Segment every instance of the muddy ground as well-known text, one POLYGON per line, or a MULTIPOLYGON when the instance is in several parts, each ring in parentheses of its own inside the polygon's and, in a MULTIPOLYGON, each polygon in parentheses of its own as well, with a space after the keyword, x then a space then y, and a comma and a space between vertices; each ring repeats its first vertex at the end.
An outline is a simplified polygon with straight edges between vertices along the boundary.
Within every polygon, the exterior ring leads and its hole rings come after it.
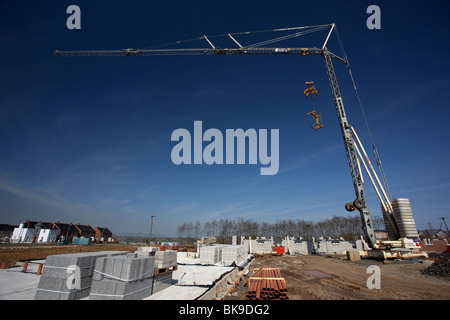
POLYGON ((398 260, 389 260, 384 262, 367 259, 356 261, 345 260, 340 257, 309 255, 311 256, 268 256, 256 258, 254 270, 260 267, 275 267, 280 269, 281 274, 285 279, 288 290, 289 300, 390 300, 394 299, 407 300, 450 300, 450 278, 443 278, 427 275, 420 272, 430 265, 432 261, 425 262, 398 260), (366 282, 373 273, 366 273, 371 265, 378 266, 380 271, 380 289, 368 289, 366 282))

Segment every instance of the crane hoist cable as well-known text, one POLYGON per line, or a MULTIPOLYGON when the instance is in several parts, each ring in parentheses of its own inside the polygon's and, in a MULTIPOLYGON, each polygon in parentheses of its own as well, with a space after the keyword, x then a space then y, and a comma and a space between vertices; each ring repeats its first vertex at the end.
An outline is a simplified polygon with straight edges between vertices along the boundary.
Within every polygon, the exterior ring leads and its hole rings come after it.
POLYGON ((298 27, 279 28, 273 29, 251 31, 232 33, 213 35, 211 36, 205 35, 198 37, 184 40, 176 41, 154 46, 142 48, 143 50, 147 49, 151 49, 170 46, 171 45, 176 45, 194 41, 216 38, 221 37, 230 37, 235 43, 236 41, 232 36, 243 35, 247 35, 261 33, 278 32, 298 30, 304 30, 276 38, 267 40, 246 46, 242 46, 245 48, 253 48, 262 46, 268 44, 281 41, 300 36, 310 33, 326 29, 331 25, 327 24, 325 25, 306 26, 298 27))

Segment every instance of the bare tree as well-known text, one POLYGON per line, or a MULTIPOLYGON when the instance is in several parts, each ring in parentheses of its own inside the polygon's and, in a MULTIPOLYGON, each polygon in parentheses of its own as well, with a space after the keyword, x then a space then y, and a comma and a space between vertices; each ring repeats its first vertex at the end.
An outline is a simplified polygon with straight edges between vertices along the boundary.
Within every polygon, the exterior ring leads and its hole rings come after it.
MULTIPOLYGON (((241 217, 234 220, 223 218, 202 223, 199 220, 194 223, 190 222, 186 222, 178 227, 178 237, 189 240, 203 236, 216 236, 220 242, 229 242, 229 238, 233 235, 240 236, 259 236, 274 237, 275 241, 279 242, 286 236, 302 237, 304 239, 310 240, 314 237, 330 237, 336 239, 342 237, 346 240, 354 240, 362 234, 362 228, 359 216, 354 215, 350 216, 337 216, 317 222, 301 220, 301 219, 296 220, 288 219, 278 220, 274 223, 252 221, 241 217)), ((382 229, 384 225, 383 217, 374 217, 373 220, 376 228, 382 229)))

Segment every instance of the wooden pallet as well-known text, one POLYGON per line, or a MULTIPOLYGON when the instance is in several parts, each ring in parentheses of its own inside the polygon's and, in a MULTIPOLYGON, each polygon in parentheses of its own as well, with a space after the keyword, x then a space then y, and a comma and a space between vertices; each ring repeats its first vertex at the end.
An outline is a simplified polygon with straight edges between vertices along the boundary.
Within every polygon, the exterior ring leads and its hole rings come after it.
POLYGON ((172 266, 164 268, 155 268, 154 271, 154 275, 157 275, 166 273, 174 271, 176 271, 178 267, 177 265, 173 266, 172 266))

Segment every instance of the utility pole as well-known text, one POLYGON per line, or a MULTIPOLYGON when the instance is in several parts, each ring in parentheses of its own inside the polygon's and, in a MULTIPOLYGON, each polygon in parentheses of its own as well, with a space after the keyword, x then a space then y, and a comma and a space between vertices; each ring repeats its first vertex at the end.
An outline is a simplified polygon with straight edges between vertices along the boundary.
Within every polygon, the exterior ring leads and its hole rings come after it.
MULTIPOLYGON (((438 219, 441 219, 446 227, 447 231, 447 233, 449 233, 450 234, 448 227, 445 221, 445 219, 448 217, 441 217, 438 219)), ((442 230, 441 226, 442 228, 442 221, 440 227, 442 230)))
POLYGON ((151 222, 150 231, 148 244, 150 245, 151 237, 152 233, 153 219, 155 216, 152 215, 151 218, 151 222))

